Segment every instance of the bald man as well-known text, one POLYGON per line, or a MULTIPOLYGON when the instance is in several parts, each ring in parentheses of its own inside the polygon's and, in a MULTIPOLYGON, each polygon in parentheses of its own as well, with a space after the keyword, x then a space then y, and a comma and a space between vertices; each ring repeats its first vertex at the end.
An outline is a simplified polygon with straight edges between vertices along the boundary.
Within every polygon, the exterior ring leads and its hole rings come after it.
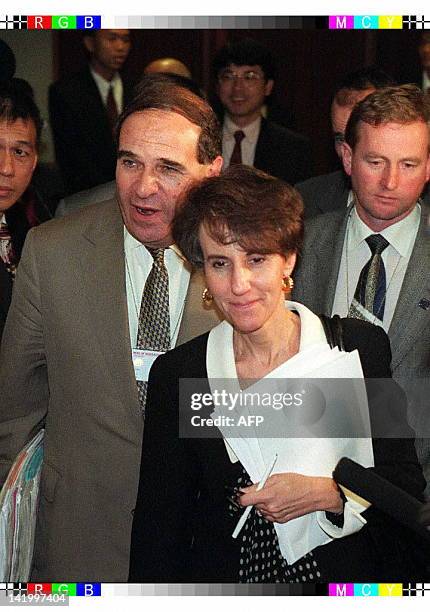
POLYGON ((166 57, 157 59, 149 63, 146 67, 144 71, 145 74, 158 73, 169 73, 174 74, 188 78, 192 78, 191 72, 187 66, 182 62, 178 59, 166 57))

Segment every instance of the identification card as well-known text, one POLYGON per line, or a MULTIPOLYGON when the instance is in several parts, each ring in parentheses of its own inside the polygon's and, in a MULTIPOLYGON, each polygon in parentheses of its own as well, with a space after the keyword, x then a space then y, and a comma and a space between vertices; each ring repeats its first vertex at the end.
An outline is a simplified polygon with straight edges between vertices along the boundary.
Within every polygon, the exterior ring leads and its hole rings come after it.
POLYGON ((149 373, 153 363, 158 356, 164 354, 164 351, 157 351, 141 349, 132 349, 132 357, 136 380, 146 382, 148 381, 149 373))

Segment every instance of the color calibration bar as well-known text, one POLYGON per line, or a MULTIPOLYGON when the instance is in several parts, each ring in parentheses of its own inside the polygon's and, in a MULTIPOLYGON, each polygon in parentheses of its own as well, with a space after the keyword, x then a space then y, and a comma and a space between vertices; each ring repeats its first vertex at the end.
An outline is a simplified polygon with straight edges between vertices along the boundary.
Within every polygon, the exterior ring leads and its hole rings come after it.
POLYGON ((166 584, 107 584, 87 582, 75 583, 57 583, 0 583, 0 604, 7 599, 17 601, 26 599, 35 601, 39 598, 46 598, 46 602, 59 603, 64 603, 68 597, 104 597, 109 598, 117 596, 234 596, 238 595, 251 596, 315 596, 350 597, 421 597, 430 592, 430 583, 340 583, 318 584, 166 584))
POLYGON ((390 29, 397 30, 401 29, 414 30, 430 29, 430 19, 426 19, 424 15, 386 15, 382 16, 368 15, 355 16, 351 15, 317 16, 305 16, 301 17, 291 16, 182 16, 138 16, 64 15, 43 16, 39 15, 0 15, 0 29, 43 30, 60 30, 114 28, 145 29, 324 29, 337 30, 390 29))

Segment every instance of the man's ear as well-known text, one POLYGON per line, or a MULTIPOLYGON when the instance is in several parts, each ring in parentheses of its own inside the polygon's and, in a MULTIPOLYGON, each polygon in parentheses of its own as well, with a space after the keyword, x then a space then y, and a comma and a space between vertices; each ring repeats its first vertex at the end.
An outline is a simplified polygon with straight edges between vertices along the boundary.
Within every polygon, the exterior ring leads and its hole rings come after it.
POLYGON ((426 164, 426 182, 429 181, 430 177, 430 153, 429 153, 426 164))
POLYGON ((270 95, 272 91, 274 84, 274 80, 272 79, 268 79, 265 85, 265 95, 266 97, 270 95))
POLYGON ((352 157, 353 153, 351 147, 345 142, 343 143, 342 144, 342 150, 341 148, 342 156, 342 160, 343 166, 345 171, 348 176, 351 176, 352 168, 352 157))
POLYGON ((217 156, 213 162, 208 166, 207 173, 207 177, 218 176, 221 172, 223 164, 223 159, 221 156, 217 156))
POLYGON ((83 42, 86 49, 90 54, 93 54, 94 50, 94 40, 92 36, 88 36, 88 35, 83 37, 83 42))

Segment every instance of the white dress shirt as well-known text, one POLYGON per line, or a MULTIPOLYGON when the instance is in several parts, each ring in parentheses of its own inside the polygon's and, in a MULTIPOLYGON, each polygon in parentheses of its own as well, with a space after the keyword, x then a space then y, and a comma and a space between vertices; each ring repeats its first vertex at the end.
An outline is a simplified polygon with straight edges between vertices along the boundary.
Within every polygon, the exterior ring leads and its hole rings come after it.
POLYGON ((259 117, 252 123, 244 127, 238 127, 227 115, 224 120, 223 128, 222 151, 224 162, 224 167, 228 167, 235 144, 234 132, 241 130, 245 135, 241 143, 242 163, 250 166, 254 165, 255 152, 259 134, 260 133, 261 117, 259 117))
MULTIPOLYGON (((153 264, 153 258, 144 245, 130 235, 128 231, 124 226, 124 238, 126 277, 126 289, 131 347, 136 349, 139 313, 145 283, 153 264)), ((169 303, 170 319, 171 349, 175 346, 177 339, 190 277, 190 268, 174 244, 165 250, 164 259, 169 278, 169 303)))
POLYGON ((123 107, 123 84, 119 72, 115 73, 111 81, 108 81, 99 74, 95 72, 91 67, 90 69, 91 73, 99 91, 101 97, 104 105, 106 106, 110 87, 112 87, 113 91, 113 95, 116 103, 118 114, 122 113, 123 107))
MULTIPOLYGON (((409 216, 379 232, 390 244, 382 253, 386 274, 386 297, 384 315, 382 325, 383 329, 387 332, 391 323, 410 257, 416 238, 420 221, 420 207, 418 203, 409 216)), ((354 206, 351 210, 344 241, 333 306, 332 314, 338 314, 342 317, 347 316, 348 310, 354 296, 359 277, 362 269, 371 257, 371 251, 365 240, 370 235, 375 233, 361 220, 354 206)), ((375 315, 373 322, 375 324, 381 324, 375 315)))

